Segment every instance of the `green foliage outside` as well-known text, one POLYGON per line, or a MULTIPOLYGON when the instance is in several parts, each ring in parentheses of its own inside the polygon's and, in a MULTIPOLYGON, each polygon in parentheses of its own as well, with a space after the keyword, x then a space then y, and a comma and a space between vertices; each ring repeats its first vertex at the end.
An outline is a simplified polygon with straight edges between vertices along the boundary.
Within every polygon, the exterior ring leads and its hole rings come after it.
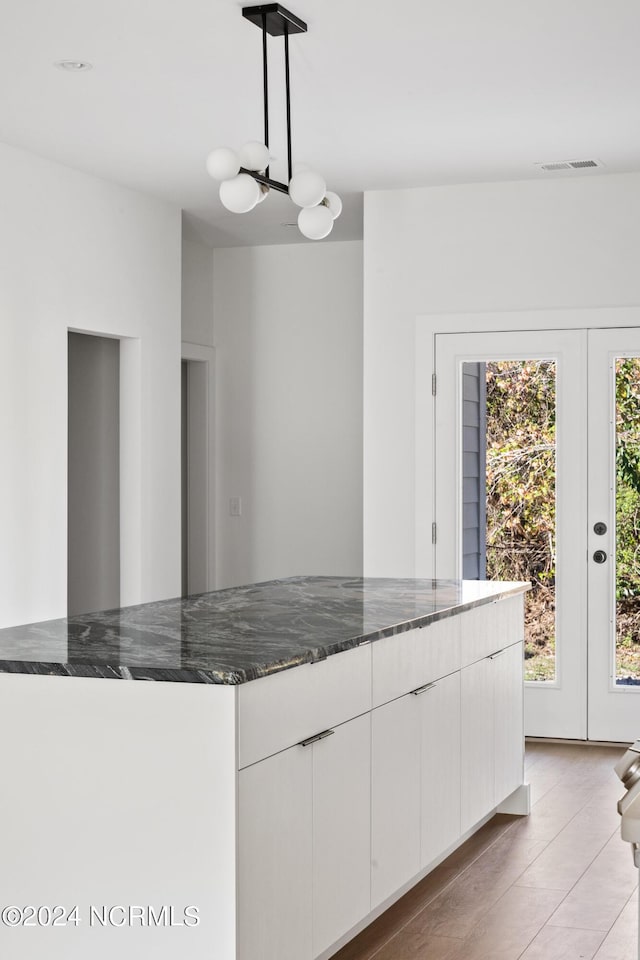
POLYGON ((616 559, 617 637, 617 674, 619 678, 632 677, 640 680, 640 359, 627 358, 616 361, 616 523, 617 545, 616 559))
POLYGON ((525 596, 525 675, 528 680, 553 679, 555 675, 555 583, 556 561, 555 528, 555 473, 556 403, 555 363, 548 361, 501 361, 486 364, 487 443, 486 460, 487 526, 487 579, 531 580, 533 589, 525 596))
MULTIPOLYGON (((555 578, 556 574, 555 513, 556 403, 555 364, 550 361, 500 361, 486 364, 487 410, 487 578, 531 580, 533 588, 526 598, 525 633, 525 675, 530 681, 555 678, 555 578)), ((617 596, 617 676, 640 678, 640 359, 618 360, 616 370, 617 596)))

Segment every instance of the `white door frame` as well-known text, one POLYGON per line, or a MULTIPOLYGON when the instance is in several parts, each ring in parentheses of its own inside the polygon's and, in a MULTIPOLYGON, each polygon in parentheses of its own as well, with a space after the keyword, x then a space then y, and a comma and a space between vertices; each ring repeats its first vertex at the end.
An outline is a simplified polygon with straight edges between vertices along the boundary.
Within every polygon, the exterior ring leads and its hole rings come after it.
POLYGON ((460 578, 462 574, 462 375, 464 362, 500 360, 552 360, 556 367, 556 390, 557 404, 556 493, 558 508, 556 523, 557 562, 556 567, 557 600, 556 605, 556 663, 555 680, 525 683, 525 730, 530 736, 587 739, 586 685, 587 681, 586 616, 587 586, 586 552, 587 548, 586 520, 587 516, 587 448, 585 398, 587 393, 586 362, 587 335, 585 330, 565 330, 465 333, 448 333, 437 337, 436 360, 439 379, 436 402, 436 447, 434 461, 437 520, 439 534, 436 549, 436 576, 440 578, 460 578))
MULTIPOLYGON (((560 330, 627 327, 640 328, 640 307, 616 307, 603 309, 549 310, 475 314, 419 316, 416 320, 415 378, 416 390, 415 425, 415 541, 416 545, 415 562, 416 576, 430 578, 435 574, 435 550, 432 538, 432 524, 438 520, 435 509, 435 407, 432 389, 432 375, 435 370, 435 337, 439 334, 548 330, 554 332, 560 330)), ((439 526, 438 536, 455 536, 455 532, 439 526)), ((586 736, 586 730, 577 736, 586 736)))
POLYGON ((435 407, 432 392, 432 376, 434 372, 435 334, 473 332, 547 330, 617 327, 640 327, 640 305, 631 307, 589 308, 539 310, 467 314, 430 314, 417 316, 415 330, 415 577, 430 578, 434 575, 434 548, 432 542, 432 523, 436 520, 434 506, 434 445, 435 407))
POLYGON ((119 364, 119 474, 120 496, 119 510, 120 568, 120 605, 124 607, 142 602, 142 557, 143 553, 142 532, 142 463, 141 459, 142 439, 142 342, 140 338, 98 329, 70 326, 66 332, 118 340, 120 345, 119 364))
POLYGON ((216 578, 215 499, 215 348, 183 341, 181 347, 181 359, 185 361, 197 361, 206 365, 206 417, 205 432, 207 439, 207 448, 205 452, 206 472, 206 517, 205 521, 207 540, 207 551, 206 590, 215 590, 217 585, 216 578))

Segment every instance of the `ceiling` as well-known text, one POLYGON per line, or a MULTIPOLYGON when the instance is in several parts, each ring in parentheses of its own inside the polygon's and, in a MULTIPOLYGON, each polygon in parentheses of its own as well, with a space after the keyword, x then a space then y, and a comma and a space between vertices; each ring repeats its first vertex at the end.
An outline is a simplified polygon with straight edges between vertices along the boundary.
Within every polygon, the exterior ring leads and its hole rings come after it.
MULTIPOLYGON (((351 239, 362 235, 362 191, 439 184, 592 175, 640 170, 640 4, 635 0, 396 0, 392 3, 376 0, 284 0, 294 13, 309 23, 309 33, 290 38, 294 160, 309 162, 344 199, 344 211, 330 239, 351 239), (539 171, 535 163, 595 157, 606 165, 602 170, 553 174, 539 171)), ((205 155, 216 145, 239 147, 245 140, 262 138, 261 31, 241 17, 242 2, 222 0, 5 0, 0 45, 0 140, 181 205, 191 223, 212 245, 232 245, 305 241, 294 225, 297 210, 286 196, 273 195, 248 215, 228 214, 204 168, 205 155), (52 67, 60 59, 83 59, 94 64, 90 72, 71 74, 52 67)), ((285 179, 283 48, 281 39, 270 38, 273 177, 285 179)))

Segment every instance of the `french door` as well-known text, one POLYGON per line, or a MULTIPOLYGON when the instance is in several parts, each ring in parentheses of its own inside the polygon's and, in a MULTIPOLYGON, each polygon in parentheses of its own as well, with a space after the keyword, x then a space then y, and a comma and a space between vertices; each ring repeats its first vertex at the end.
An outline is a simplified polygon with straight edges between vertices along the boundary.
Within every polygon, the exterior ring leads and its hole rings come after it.
POLYGON ((457 576, 479 564, 479 574, 490 579, 530 579, 534 586, 527 599, 525 731, 532 736, 621 741, 635 740, 640 732, 640 331, 632 328, 442 334, 435 337, 436 372, 434 478, 436 523, 435 576, 457 576))

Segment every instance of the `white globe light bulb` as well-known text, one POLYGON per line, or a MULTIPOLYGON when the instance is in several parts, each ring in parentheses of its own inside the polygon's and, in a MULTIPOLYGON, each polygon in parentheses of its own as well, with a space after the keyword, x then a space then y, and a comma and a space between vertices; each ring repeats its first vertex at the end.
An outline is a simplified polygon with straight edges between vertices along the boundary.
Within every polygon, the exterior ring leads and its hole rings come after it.
POLYGON ((298 225, 302 234, 309 239, 314 240, 319 240, 329 235, 333 227, 333 218, 329 208, 323 205, 319 205, 312 207, 308 207, 301 210, 298 216, 298 225))
POLYGON ((246 169, 253 171, 264 171, 269 165, 269 150, 263 143, 256 141, 250 141, 242 146, 238 152, 240 165, 246 169))
POLYGON ((220 186, 220 199, 225 208, 234 213, 244 213, 250 211, 259 202, 260 194, 260 188, 257 182, 248 174, 240 174, 232 179, 224 181, 220 186))
POLYGON ((325 200, 334 220, 338 218, 342 211, 342 200, 337 194, 331 191, 328 191, 325 196, 325 200))
POLYGON ((209 154, 206 161, 206 167, 209 174, 212 178, 219 180, 226 180, 234 177, 238 174, 240 167, 240 162, 238 156, 235 151, 225 147, 221 147, 213 150, 209 154))
POLYGON ((312 207, 320 203, 324 197, 326 192, 326 183, 321 175, 311 170, 302 170, 294 175, 291 180, 289 186, 289 195, 292 201, 297 205, 301 207, 312 207))

